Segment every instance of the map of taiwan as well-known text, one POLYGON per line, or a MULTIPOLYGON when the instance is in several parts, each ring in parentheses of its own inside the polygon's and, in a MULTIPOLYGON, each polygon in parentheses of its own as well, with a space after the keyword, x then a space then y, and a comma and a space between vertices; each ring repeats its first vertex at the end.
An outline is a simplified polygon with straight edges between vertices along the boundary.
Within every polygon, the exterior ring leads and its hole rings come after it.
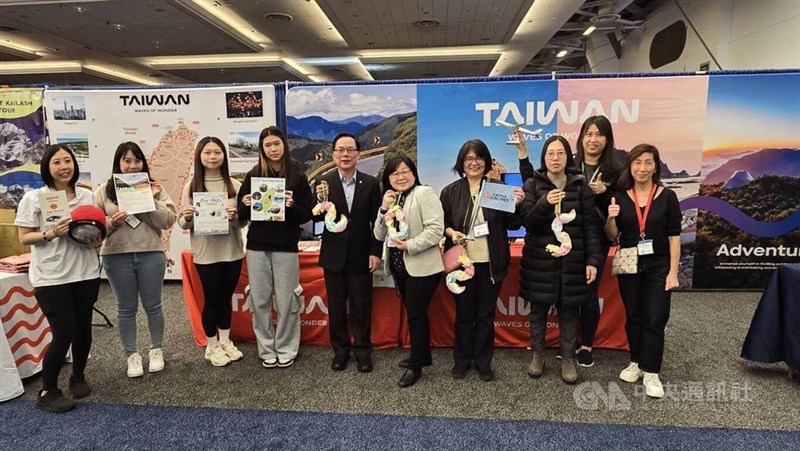
MULTIPOLYGON (((177 128, 169 128, 153 151, 148 162, 150 169, 151 176, 155 181, 159 182, 175 204, 178 212, 182 210, 181 201, 182 189, 190 174, 193 162, 195 140, 197 139, 198 133, 188 128, 183 122, 179 122, 177 128)), ((171 259, 170 242, 172 230, 165 230, 162 236, 163 243, 168 255, 171 259)))

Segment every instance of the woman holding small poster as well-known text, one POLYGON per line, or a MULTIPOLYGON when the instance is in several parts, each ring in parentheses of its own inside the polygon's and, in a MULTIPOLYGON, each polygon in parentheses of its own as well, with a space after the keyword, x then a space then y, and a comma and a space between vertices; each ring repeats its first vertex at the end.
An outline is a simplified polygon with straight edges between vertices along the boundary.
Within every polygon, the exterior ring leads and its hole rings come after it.
POLYGON ((67 146, 55 144, 47 148, 41 160, 41 176, 46 186, 26 193, 20 203, 16 217, 19 239, 22 244, 31 246, 31 258, 29 276, 37 302, 49 323, 52 338, 42 362, 42 390, 38 393, 36 407, 49 412, 65 412, 75 407, 73 401, 65 397, 58 387, 58 379, 68 348, 72 345, 73 363, 69 386, 74 399, 90 396, 91 389, 85 378, 84 373, 92 341, 92 309, 98 298, 100 269, 96 248, 100 246, 101 241, 92 241, 89 246, 79 244, 68 236, 70 216, 62 217, 50 226, 47 222, 46 207, 40 199, 48 193, 64 192, 65 206, 70 212, 82 206, 92 205, 91 191, 76 185, 79 178, 79 167, 74 153, 67 146))
POLYGON ((247 174, 238 195, 238 215, 241 220, 251 220, 247 237, 246 254, 252 304, 253 324, 259 356, 265 368, 287 368, 293 364, 299 350, 300 338, 300 296, 298 245, 301 225, 311 220, 313 198, 307 177, 298 163, 291 158, 284 134, 278 127, 271 126, 262 130, 259 139, 259 161, 247 174), (273 327, 272 314, 272 296, 273 288, 275 293, 275 309, 277 313, 277 326, 273 327))
POLYGON ((184 186, 181 203, 183 207, 178 223, 182 229, 191 231, 190 240, 194 264, 202 285, 204 297, 202 324, 207 340, 205 358, 214 366, 220 367, 242 359, 243 355, 230 339, 232 311, 231 300, 240 276, 243 256, 243 246, 241 229, 247 222, 238 220, 236 205, 237 196, 241 183, 230 176, 225 146, 219 138, 207 136, 198 141, 195 152, 193 178, 184 186))
MULTIPOLYGON (((169 196, 157 182, 151 182, 147 160, 141 148, 135 142, 126 142, 119 145, 114 156, 111 178, 94 192, 94 204, 104 210, 107 220, 108 236, 101 251, 103 266, 117 301, 120 338, 127 356, 127 377, 141 377, 144 373, 142 359, 137 349, 136 337, 137 333, 136 320, 140 298, 147 317, 150 341, 148 372, 154 373, 163 370, 165 364, 162 349, 164 330, 164 319, 161 302, 161 292, 166 266, 166 258, 162 241, 162 230, 169 230, 178 218, 176 208, 169 196), (142 186, 128 186, 124 180, 146 180, 151 186, 145 193, 153 198, 153 210, 133 214, 127 211, 120 194, 125 192, 126 197, 133 190, 139 192, 144 191, 142 186)), ((142 205, 141 199, 137 199, 136 205, 142 205)))

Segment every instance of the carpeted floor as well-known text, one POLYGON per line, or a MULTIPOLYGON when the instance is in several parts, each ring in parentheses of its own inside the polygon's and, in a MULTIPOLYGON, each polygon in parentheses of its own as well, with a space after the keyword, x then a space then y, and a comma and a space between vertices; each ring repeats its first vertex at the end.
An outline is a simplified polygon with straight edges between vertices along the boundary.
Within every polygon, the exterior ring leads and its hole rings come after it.
MULTIPOLYGON (((44 425, 86 421, 87 434, 98 428, 110 436, 109 447, 119 449, 129 431, 114 431, 114 418, 149 418, 155 408, 165 420, 182 409, 157 409, 161 406, 217 408, 237 410, 185 409, 183 418, 205 418, 212 422, 226 417, 232 430, 251 428, 253 424, 280 424, 267 430, 264 447, 291 448, 527 448, 537 443, 545 447, 596 447, 598 438, 608 436, 609 444, 630 433, 630 446, 681 448, 698 446, 730 449, 746 443, 790 449, 800 447, 800 382, 788 379, 785 365, 756 365, 744 362, 738 356, 760 293, 678 293, 674 294, 662 378, 671 397, 660 400, 646 399, 639 385, 626 384, 616 377, 629 359, 624 351, 596 350, 594 368, 580 368, 580 384, 571 387, 561 382, 554 350, 550 350, 544 377, 533 381, 525 373, 531 352, 523 349, 497 349, 494 360, 496 382, 481 382, 473 371, 464 381, 453 380, 449 374, 452 362, 450 349, 434 349, 434 364, 415 386, 401 390, 396 384, 401 372, 395 365, 406 353, 398 349, 375 352, 375 372, 361 375, 353 365, 339 374, 329 370, 331 350, 304 346, 295 365, 287 369, 263 369, 252 344, 240 344, 246 359, 224 368, 215 368, 203 360, 203 350, 193 344, 179 283, 167 283, 163 292, 167 327, 165 346, 166 370, 135 379, 125 377, 125 361, 116 329, 95 328, 93 351, 87 374, 95 392, 68 416, 46 415, 34 411, 32 401, 41 381, 26 381, 26 393, 19 399, 0 406, 0 448, 8 449, 15 431, 33 420, 44 425), (356 434, 361 423, 368 438, 375 434, 389 434, 381 445, 366 438, 343 442, 336 436, 325 442, 325 434, 289 435, 290 426, 308 421, 310 426, 342 422, 342 434, 356 434), (449 431, 461 428, 471 431, 489 430, 485 444, 476 436, 458 441, 449 431), (409 431, 400 430, 405 423, 420 429, 415 446, 405 445, 409 431), (514 438, 496 441, 503 430, 514 438), (354 415, 312 415, 299 412, 345 414, 354 415)), ((99 306, 116 324, 114 299, 107 284, 102 285, 99 306)), ((182 434, 180 424, 163 425, 186 438, 184 445, 193 444, 191 420, 182 434)), ((140 347, 146 348, 144 314, 140 312, 140 347)), ((214 436, 222 448, 226 434, 217 432, 214 436)), ((64 387, 70 370, 66 366, 61 375, 64 387)), ((46 428, 36 433, 44 440, 49 433, 46 428)), ((243 448, 259 448, 256 442, 247 442, 243 448)), ((85 448, 94 448, 90 442, 83 442, 85 448)), ((150 448, 145 440, 141 447, 150 448)))

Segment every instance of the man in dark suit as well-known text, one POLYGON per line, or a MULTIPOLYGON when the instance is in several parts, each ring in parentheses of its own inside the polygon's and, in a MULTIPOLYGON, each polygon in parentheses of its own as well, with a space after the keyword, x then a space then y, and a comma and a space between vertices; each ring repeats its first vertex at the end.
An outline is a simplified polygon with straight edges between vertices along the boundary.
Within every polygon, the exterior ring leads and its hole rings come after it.
MULTIPOLYGON (((352 351, 356 358, 359 372, 370 372, 373 368, 371 357, 372 273, 379 267, 382 243, 374 238, 372 231, 374 221, 381 204, 381 196, 379 182, 375 177, 356 170, 356 165, 359 159, 360 145, 354 135, 342 133, 334 137, 332 154, 336 169, 322 176, 316 186, 316 195, 321 196, 323 192, 322 181, 327 183, 329 200, 335 205, 337 213, 347 216, 348 226, 343 232, 334 233, 324 228, 319 263, 323 269, 328 299, 330 339, 334 352, 331 368, 336 372, 346 369, 352 351), (349 324, 352 330, 353 342, 349 338, 347 310, 349 298, 349 324)), ((314 217, 315 222, 324 220, 324 213, 314 217)))

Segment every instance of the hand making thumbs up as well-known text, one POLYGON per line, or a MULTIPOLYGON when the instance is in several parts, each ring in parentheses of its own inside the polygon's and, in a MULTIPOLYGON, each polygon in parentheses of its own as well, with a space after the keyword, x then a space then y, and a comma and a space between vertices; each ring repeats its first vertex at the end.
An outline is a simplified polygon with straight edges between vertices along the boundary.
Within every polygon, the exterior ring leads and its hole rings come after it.
POLYGON ((616 198, 612 196, 611 201, 611 202, 608 208, 608 219, 615 218, 619 215, 620 210, 620 206, 616 203, 616 198))
POLYGON ((590 188, 593 192, 596 195, 604 193, 607 189, 606 185, 602 181, 602 172, 599 172, 596 177, 594 181, 593 181, 588 184, 590 188))

